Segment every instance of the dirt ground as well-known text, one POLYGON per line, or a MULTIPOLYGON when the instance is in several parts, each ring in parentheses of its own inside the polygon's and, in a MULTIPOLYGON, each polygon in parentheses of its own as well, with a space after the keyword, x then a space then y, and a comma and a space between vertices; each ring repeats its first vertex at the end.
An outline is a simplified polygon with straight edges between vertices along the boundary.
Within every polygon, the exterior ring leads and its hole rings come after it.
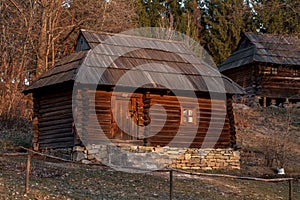
MULTIPOLYGON (((129 173, 115 171, 105 166, 68 163, 60 162, 43 157, 34 156, 32 160, 30 178, 29 193, 25 196, 25 179, 26 157, 0 157, 0 199, 123 199, 169 199, 169 172, 129 173)), ((294 199, 300 199, 300 143, 299 139, 300 129, 300 110, 294 110, 290 112, 280 109, 254 110, 250 109, 235 109, 238 141, 241 149, 241 170, 228 171, 224 170, 210 171, 206 173, 230 174, 240 176, 248 176, 270 178, 293 177, 293 193, 294 199), (288 151, 285 158, 285 175, 276 175, 276 168, 279 163, 275 160, 267 167, 266 162, 269 153, 277 151, 272 138, 281 138, 283 135, 285 139, 281 139, 286 145, 282 150, 288 151)), ((235 200, 242 199, 248 200, 257 199, 267 200, 288 199, 288 192, 289 186, 288 182, 271 183, 223 178, 217 178, 183 174, 174 172, 173 193, 173 199, 235 200)), ((19 140, 28 138, 28 133, 23 133, 19 135, 15 132, 6 131, 5 134, 1 133, 0 152, 13 152, 15 146, 25 145, 26 140, 19 140)))
MULTIPOLYGON (((28 195, 24 195, 25 185, 25 178, 26 158, 6 158, 0 158, 0 181, 0 199, 169 199, 169 176, 168 172, 153 172, 144 174, 128 173, 115 171, 103 166, 91 166, 68 163, 63 163, 39 157, 32 158, 32 164, 29 188, 30 188, 28 195)), ((288 182, 274 183, 266 183, 254 181, 241 180, 221 178, 201 177, 194 175, 188 175, 174 172, 173 191, 173 199, 205 199, 210 200, 214 199, 218 200, 259 199, 267 199, 271 200, 288 198, 288 182)), ((293 185, 295 199, 300 199, 300 184, 298 178, 293 185)), ((236 173, 234 171, 226 173, 236 173)))

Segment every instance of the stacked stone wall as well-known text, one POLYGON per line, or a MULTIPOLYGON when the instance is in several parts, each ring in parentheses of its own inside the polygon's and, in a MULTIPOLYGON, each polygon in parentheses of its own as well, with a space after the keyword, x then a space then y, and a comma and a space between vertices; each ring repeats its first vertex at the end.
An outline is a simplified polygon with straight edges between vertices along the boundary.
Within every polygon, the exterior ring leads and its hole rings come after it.
POLYGON ((84 163, 89 163, 96 162, 106 164, 112 166, 129 168, 152 169, 170 168, 181 169, 203 170, 226 169, 240 169, 240 152, 230 148, 226 149, 202 149, 192 148, 184 149, 186 148, 162 147, 131 146, 123 145, 125 146, 103 145, 88 145, 85 147, 73 147, 73 160, 80 161, 84 163))

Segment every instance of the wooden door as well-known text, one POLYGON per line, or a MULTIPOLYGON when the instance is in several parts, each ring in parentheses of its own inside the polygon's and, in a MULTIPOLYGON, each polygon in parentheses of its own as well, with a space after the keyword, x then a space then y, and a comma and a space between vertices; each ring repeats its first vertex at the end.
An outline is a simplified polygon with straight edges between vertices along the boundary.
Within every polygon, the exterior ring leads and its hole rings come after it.
POLYGON ((138 126, 142 123, 140 122, 141 116, 141 98, 138 96, 126 97, 128 96, 125 95, 121 96, 114 96, 113 100, 114 102, 112 111, 113 117, 113 139, 126 140, 136 140, 139 138, 140 126, 138 126))

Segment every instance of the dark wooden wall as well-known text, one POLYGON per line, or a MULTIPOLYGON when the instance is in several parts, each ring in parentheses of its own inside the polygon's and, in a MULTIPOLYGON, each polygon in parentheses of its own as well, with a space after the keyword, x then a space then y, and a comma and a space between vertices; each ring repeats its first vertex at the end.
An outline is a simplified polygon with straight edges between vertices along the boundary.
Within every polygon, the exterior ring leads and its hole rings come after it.
POLYGON ((216 141, 218 141, 215 147, 221 148, 230 146, 231 142, 230 125, 229 119, 226 113, 226 102, 221 100, 212 100, 218 105, 216 109, 217 117, 215 123, 223 124, 225 113, 225 123, 221 129, 212 128, 210 132, 207 132, 209 124, 211 121, 211 100, 207 98, 198 98, 198 104, 193 105, 193 99, 185 97, 180 102, 184 102, 184 106, 191 108, 200 108, 196 114, 196 120, 195 124, 182 124, 181 119, 181 106, 176 96, 142 93, 135 93, 132 95, 125 93, 102 91, 97 91, 95 95, 95 99, 93 99, 92 91, 87 90, 82 92, 82 97, 86 102, 95 103, 96 109, 96 115, 89 110, 85 109, 81 111, 82 122, 90 121, 87 123, 78 123, 83 125, 76 127, 79 131, 88 133, 84 138, 86 142, 90 144, 100 142, 109 139, 113 142, 118 143, 133 143, 143 145, 163 146, 168 145, 173 138, 179 134, 183 140, 173 144, 173 146, 187 146, 184 142, 190 139, 191 147, 201 147, 204 138, 207 137, 212 144, 216 141), (99 134, 99 123, 102 130, 104 134, 99 134), (219 132, 221 132, 221 138, 217 137, 219 132), (181 132, 178 132, 180 126, 182 127, 181 132), (197 129, 197 123, 199 123, 199 127, 197 129))
POLYGON ((96 144, 107 139, 112 139, 112 126, 111 103, 111 92, 97 91, 94 95, 94 91, 87 89, 83 89, 79 90, 76 99, 77 101, 75 110, 76 110, 76 127, 77 135, 81 136, 79 138, 85 145, 90 144, 96 144), (104 132, 100 133, 100 128, 104 132), (94 105, 95 110, 92 109, 94 105), (92 97, 95 95, 95 98, 92 97))
MULTIPOLYGON (((176 96, 163 95, 147 93, 135 93, 131 94, 97 90, 94 97, 93 91, 87 89, 83 89, 79 91, 77 98, 78 102, 76 107, 77 113, 76 120, 76 129, 80 136, 80 140, 85 144, 97 144, 108 139, 113 142, 118 143, 127 143, 141 145, 162 146, 169 145, 170 141, 176 136, 180 135, 182 139, 171 145, 179 147, 182 146, 187 147, 186 140, 190 141, 192 147, 201 147, 205 136, 213 144, 217 141, 216 148, 221 148, 230 147, 232 140, 232 125, 234 129, 234 122, 230 123, 233 119, 226 114, 228 102, 221 100, 212 100, 204 97, 196 99, 197 105, 192 98, 184 97, 179 102, 176 96), (182 109, 181 105, 188 108, 196 108, 195 122, 191 124, 186 124, 182 123, 182 109), (211 106, 212 101, 217 104, 215 123, 223 125, 220 130, 214 127, 208 133, 208 127, 211 120, 211 115, 212 111, 211 106), (95 105, 95 112, 93 112, 93 105, 95 105), (224 118, 225 113, 225 124, 223 126, 224 118), (182 127, 181 131, 177 131, 182 127), (221 136, 217 135, 221 132, 221 136), (103 133, 100 133, 100 128, 103 133)), ((34 97, 35 105, 35 113, 38 132, 35 136, 34 140, 38 143, 41 149, 49 148, 72 147, 75 143, 79 143, 78 137, 74 137, 74 132, 72 128, 72 91, 69 87, 68 88, 45 91, 42 93, 35 93, 34 97)))
POLYGON ((260 85, 261 80, 259 79, 261 79, 258 75, 258 70, 257 66, 251 65, 247 65, 242 67, 236 68, 223 72, 222 73, 230 78, 245 89, 246 95, 246 97, 252 97, 256 95, 261 93, 261 83, 260 85))
POLYGON ((264 64, 254 63, 256 64, 251 64, 241 67, 225 71, 223 74, 227 76, 240 85, 244 88, 247 94, 245 95, 246 99, 246 104, 253 102, 255 100, 255 96, 261 97, 265 97, 269 99, 276 99, 284 102, 286 98, 289 99, 293 99, 300 95, 300 67, 294 66, 285 66, 268 64, 264 64), (272 74, 272 67, 277 69, 277 74, 272 74), (294 70, 298 70, 297 71, 295 75, 294 70))
MULTIPOLYGON (((143 133, 143 113, 142 94, 138 94, 136 93, 131 96, 126 93, 122 93, 98 90, 95 92, 88 89, 79 91, 78 98, 79 102, 86 105, 77 104, 77 110, 78 114, 76 126, 77 131, 85 144, 97 144, 102 143, 107 144, 107 139, 113 142, 118 143, 122 142, 125 143, 132 143, 137 141, 143 133), (93 106, 95 106, 95 110, 93 110, 93 106)), ((139 143, 143 143, 141 139, 139 143)))
POLYGON ((72 91, 70 87, 64 88, 50 88, 46 90, 35 92, 33 96, 34 100, 34 139, 33 143, 38 143, 39 148, 42 149, 50 148, 71 147, 74 145, 74 137, 72 131, 72 91))
POLYGON ((226 114, 226 102, 221 100, 212 100, 206 98, 198 98, 198 105, 193 99, 186 97, 179 101, 175 96, 164 96, 152 94, 151 97, 151 105, 159 104, 163 106, 167 115, 165 122, 160 109, 151 109, 151 114, 150 135, 157 134, 154 136, 149 138, 150 145, 159 145, 161 146, 168 145, 176 135, 182 137, 182 142, 172 143, 175 146, 186 146, 183 141, 192 141, 191 147, 201 147, 202 143, 206 136, 209 142, 206 144, 219 148, 230 147, 230 126, 228 117, 226 114), (201 108, 197 109, 196 117, 196 124, 188 123, 185 124, 181 122, 181 105, 186 108, 201 108), (212 101, 216 104, 215 108, 216 117, 214 122, 224 127, 220 129, 213 127, 208 133, 208 128, 211 121, 212 112, 211 107, 212 101), (220 138, 218 133, 221 133, 220 138), (214 143, 218 140, 217 144, 214 143), (195 134, 195 129, 196 131, 196 137, 195 134))
POLYGON ((268 66, 264 65, 260 65, 259 67, 259 71, 260 73, 256 75, 260 77, 261 77, 261 83, 260 83, 262 87, 261 96, 263 96, 273 98, 289 98, 296 95, 300 93, 300 66, 297 72, 299 74, 295 75, 293 73, 295 68, 291 67, 277 66, 273 66, 277 68, 277 74, 267 74, 263 72, 267 69, 270 70, 272 66, 269 65, 268 66))

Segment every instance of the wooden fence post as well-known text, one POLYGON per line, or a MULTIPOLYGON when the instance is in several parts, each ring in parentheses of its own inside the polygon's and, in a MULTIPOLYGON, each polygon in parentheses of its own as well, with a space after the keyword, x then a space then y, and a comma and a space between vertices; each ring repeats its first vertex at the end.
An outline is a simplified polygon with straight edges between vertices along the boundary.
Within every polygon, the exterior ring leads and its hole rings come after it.
POLYGON ((289 200, 292 200, 293 198, 293 179, 290 179, 289 182, 289 200))
POLYGON ((172 168, 169 172, 170 180, 169 179, 170 183, 170 188, 169 193, 170 191, 169 195, 169 199, 172 200, 173 194, 173 171, 172 168))
POLYGON ((26 172, 25 188, 25 194, 28 194, 29 188, 29 181, 30 171, 31 157, 31 153, 28 151, 27 161, 26 172))

